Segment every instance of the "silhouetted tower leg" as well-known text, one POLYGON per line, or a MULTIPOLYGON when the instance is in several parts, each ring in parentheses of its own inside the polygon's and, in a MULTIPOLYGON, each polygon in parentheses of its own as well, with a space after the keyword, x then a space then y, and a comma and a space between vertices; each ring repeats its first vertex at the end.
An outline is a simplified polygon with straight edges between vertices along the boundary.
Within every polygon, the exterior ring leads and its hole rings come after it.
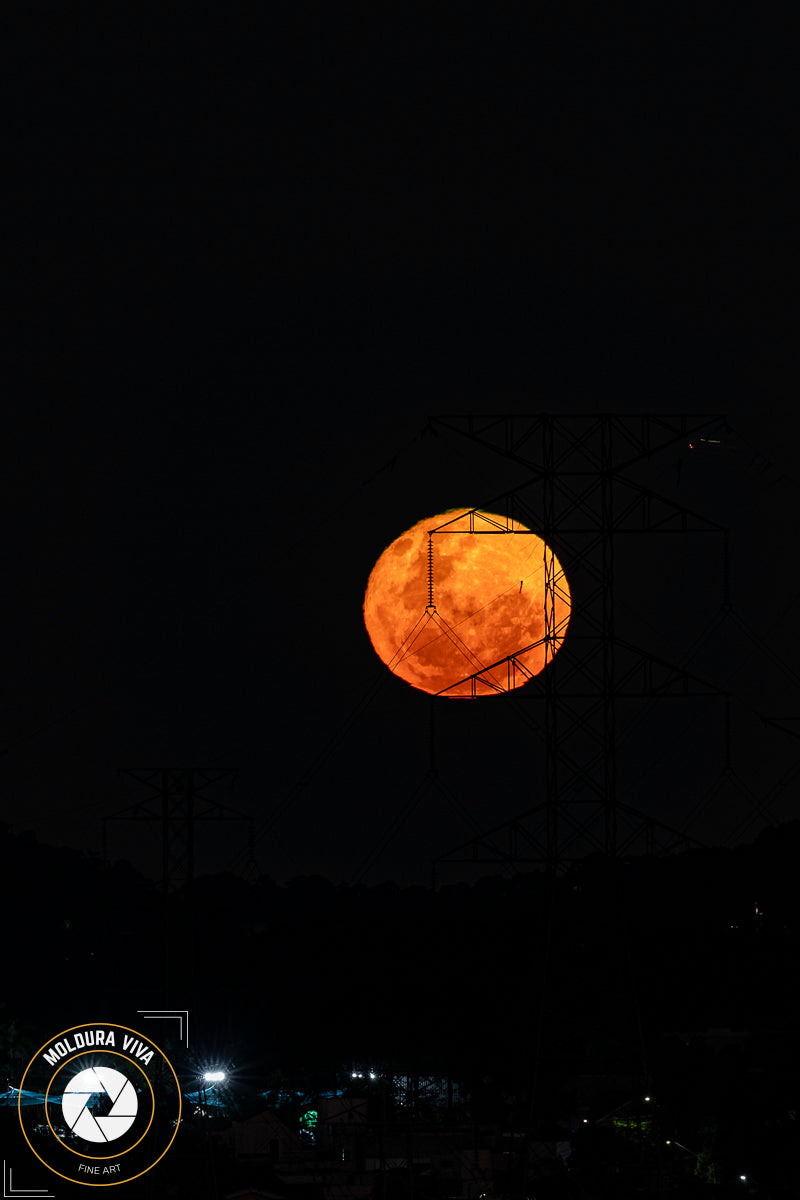
POLYGON ((614 509, 613 498, 614 464, 612 441, 612 421, 607 415, 601 421, 601 525, 602 547, 602 632, 603 654, 603 722, 604 762, 605 853, 616 858, 617 848, 616 775, 615 669, 614 664, 615 631, 614 626, 614 509))
POLYGON ((556 635, 555 555, 553 547, 555 539, 555 471, 552 418, 545 414, 542 427, 543 487, 544 584, 545 690, 545 804, 547 868, 553 872, 558 871, 559 859, 558 814, 558 699, 555 662, 557 646, 556 635))

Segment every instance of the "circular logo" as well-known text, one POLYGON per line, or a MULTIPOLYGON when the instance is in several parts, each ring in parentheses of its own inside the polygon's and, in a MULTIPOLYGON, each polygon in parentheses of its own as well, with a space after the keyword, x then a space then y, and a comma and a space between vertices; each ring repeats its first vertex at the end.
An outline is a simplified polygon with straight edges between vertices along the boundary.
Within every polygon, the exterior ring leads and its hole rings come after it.
POLYGON ((127 1027, 106 1023, 75 1026, 54 1036, 30 1060, 20 1084, 19 1120, 29 1147, 44 1164, 62 1178, 89 1186, 110 1186, 138 1178, 162 1159, 174 1140, 181 1120, 181 1092, 175 1071, 163 1052, 148 1038, 127 1027), (23 1091, 40 1095, 42 1104, 21 1103, 23 1091))

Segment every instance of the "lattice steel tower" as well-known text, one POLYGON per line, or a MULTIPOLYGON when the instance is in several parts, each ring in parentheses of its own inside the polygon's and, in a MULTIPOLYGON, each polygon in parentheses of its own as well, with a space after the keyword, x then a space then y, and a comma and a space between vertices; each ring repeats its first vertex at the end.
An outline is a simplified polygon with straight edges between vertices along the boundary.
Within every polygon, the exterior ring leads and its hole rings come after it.
POLYGON ((194 960, 193 890, 195 871, 195 838, 197 822, 247 822, 249 830, 249 863, 254 861, 252 818, 221 801, 220 795, 229 796, 237 774, 234 768, 188 767, 161 767, 157 768, 124 768, 118 771, 123 783, 139 792, 139 797, 129 806, 104 819, 103 828, 104 859, 108 860, 108 826, 111 821, 159 824, 161 835, 162 947, 164 995, 168 993, 174 949, 178 938, 182 941, 192 973, 194 960))
MULTIPOLYGON (((526 481, 484 505, 498 513, 504 504, 510 529, 514 520, 540 532, 550 552, 551 569, 545 560, 545 639, 555 640, 548 623, 554 612, 552 561, 556 554, 568 578, 580 575, 584 585, 579 603, 573 607, 568 635, 543 672, 532 678, 522 692, 509 690, 506 701, 543 740, 545 751, 545 800, 436 859, 435 865, 447 862, 501 863, 545 862, 553 870, 594 850, 608 855, 679 848, 692 842, 688 836, 618 801, 616 773, 617 701, 621 698, 645 701, 675 695, 724 697, 726 693, 682 667, 646 652, 617 635, 615 619, 615 544, 622 534, 703 534, 716 539, 722 604, 728 605, 727 530, 648 488, 630 474, 635 465, 676 444, 716 445, 727 427, 723 415, 542 414, 529 416, 440 416, 431 418, 432 424, 512 461, 526 471, 526 481), (536 701, 544 702, 541 717, 535 713, 536 701)), ((511 673, 518 665, 513 654, 506 659, 511 673)))

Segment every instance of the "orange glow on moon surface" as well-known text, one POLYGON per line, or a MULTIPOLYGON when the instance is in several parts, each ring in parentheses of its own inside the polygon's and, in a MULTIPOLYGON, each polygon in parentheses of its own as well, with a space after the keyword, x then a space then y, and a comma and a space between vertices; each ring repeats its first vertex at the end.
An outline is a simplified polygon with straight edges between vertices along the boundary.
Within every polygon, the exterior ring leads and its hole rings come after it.
POLYGON ((563 641, 571 611, 570 591, 562 568, 543 540, 518 522, 494 514, 475 511, 453 510, 421 520, 391 543, 377 561, 369 577, 364 602, 364 621, 375 651, 392 672, 423 692, 459 698, 502 693, 518 687, 543 670, 563 641), (553 639, 549 649, 545 641, 545 601, 553 608, 553 639), (552 568, 552 588, 545 589, 546 564, 552 568))

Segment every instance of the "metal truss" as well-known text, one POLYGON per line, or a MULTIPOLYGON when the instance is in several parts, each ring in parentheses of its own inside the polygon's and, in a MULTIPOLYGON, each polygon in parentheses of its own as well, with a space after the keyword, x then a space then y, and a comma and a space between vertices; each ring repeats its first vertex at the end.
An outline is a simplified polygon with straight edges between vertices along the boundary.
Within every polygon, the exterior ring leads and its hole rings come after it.
POLYGON ((165 895, 179 889, 190 890, 194 878, 195 856, 195 826, 198 821, 246 821, 249 827, 250 841, 250 857, 252 862, 252 818, 217 799, 220 794, 230 795, 238 772, 234 768, 184 767, 156 768, 121 768, 118 775, 130 790, 132 785, 141 793, 141 797, 125 808, 104 819, 104 857, 108 858, 108 823, 112 821, 160 823, 162 844, 162 865, 161 886, 165 895))
POLYGON ((558 416, 546 413, 530 415, 442 415, 429 418, 431 426, 457 433, 535 473, 554 468, 561 474, 590 467, 599 468, 604 455, 609 455, 608 468, 616 472, 628 470, 636 463, 673 445, 687 443, 693 448, 722 444, 729 432, 726 419, 722 414, 570 414, 558 416), (604 445, 597 440, 601 427, 606 429, 609 439, 604 445))
POLYGON ((173 973, 173 957, 180 945, 185 961, 182 976, 182 995, 191 987, 195 968, 195 938, 193 892, 195 865, 195 827, 197 822, 221 822, 246 821, 249 827, 250 863, 253 863, 253 826, 251 818, 222 802, 219 795, 230 796, 237 772, 234 768, 191 767, 121 768, 118 773, 127 791, 136 790, 139 794, 132 804, 104 819, 103 832, 104 859, 108 860, 108 826, 110 822, 158 823, 161 828, 162 857, 161 890, 161 957, 164 1003, 169 995, 173 973))
POLYGON ((703 679, 618 637, 615 628, 615 549, 620 535, 712 535, 719 552, 721 604, 729 607, 727 535, 725 528, 643 485, 635 476, 636 465, 680 443, 702 451, 723 446, 729 429, 722 414, 574 414, 559 416, 544 413, 530 416, 449 415, 430 418, 432 426, 464 438, 525 468, 526 481, 485 503, 486 510, 504 513, 509 534, 521 522, 545 540, 545 670, 533 678, 520 660, 531 644, 460 679, 453 689, 471 684, 474 697, 489 686, 508 693, 504 701, 545 742, 544 801, 438 858, 433 865, 455 862, 546 863, 553 871, 593 850, 616 856, 639 852, 670 852, 693 841, 686 832, 671 828, 617 801, 617 703, 621 698, 649 703, 688 696, 726 697, 726 693, 703 679), (573 607, 566 639, 555 623, 556 600, 561 581, 554 565, 557 557, 568 580, 580 580, 580 601, 573 607), (530 700, 543 701, 543 717, 534 716, 530 700), (516 692, 522 676, 528 686, 516 692))

